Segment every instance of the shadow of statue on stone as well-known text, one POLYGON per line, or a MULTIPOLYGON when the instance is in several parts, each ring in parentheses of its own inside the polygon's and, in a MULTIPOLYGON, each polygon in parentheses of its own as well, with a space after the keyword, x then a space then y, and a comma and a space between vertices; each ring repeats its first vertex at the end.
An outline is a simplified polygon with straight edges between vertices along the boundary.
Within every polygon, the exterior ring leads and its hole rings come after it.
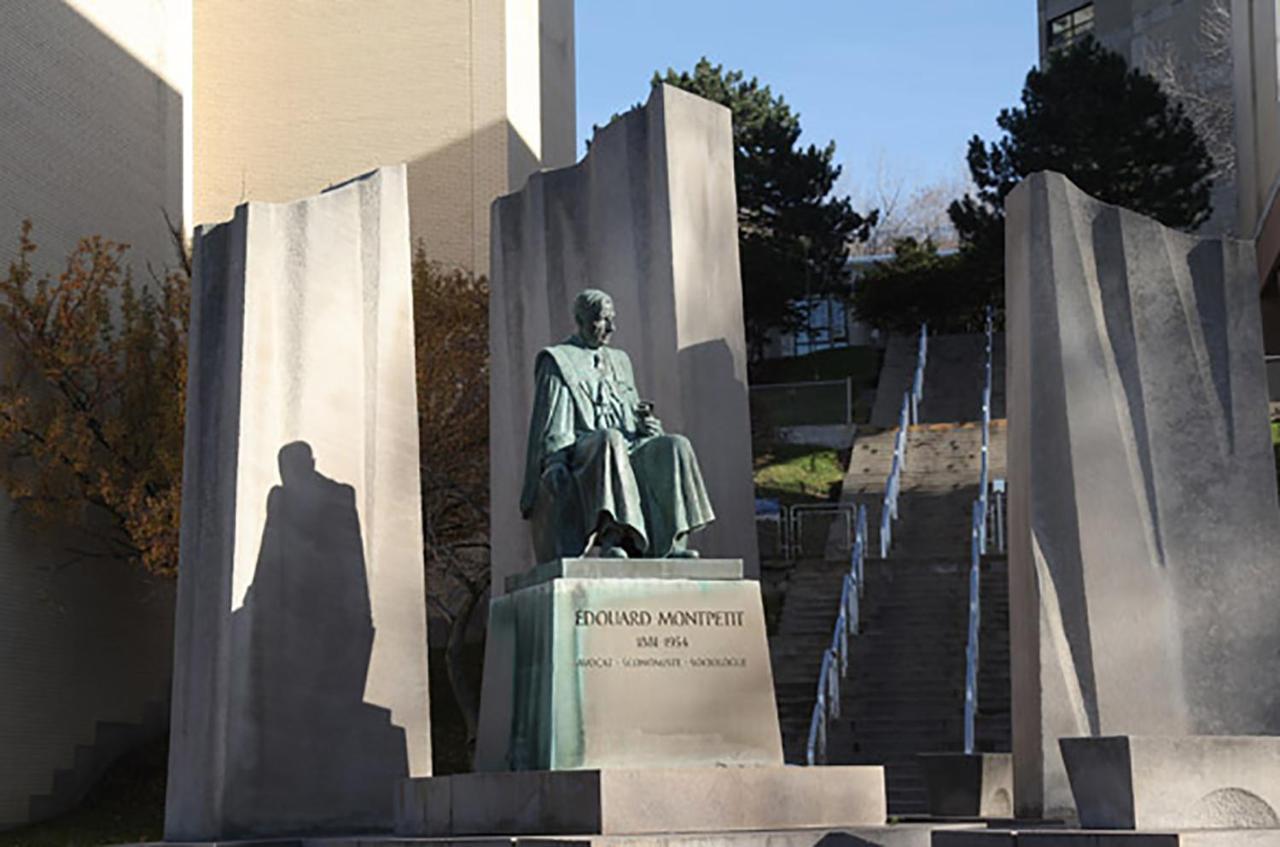
POLYGON ((362 796, 367 808, 385 809, 389 818, 394 780, 409 775, 404 731, 390 722, 390 710, 363 702, 374 637, 363 541, 354 488, 320 474, 310 444, 297 440, 281 447, 278 457, 281 484, 272 487, 267 498, 267 514, 254 576, 242 607, 234 613, 233 632, 250 657, 245 670, 248 696, 241 705, 248 732, 235 735, 248 748, 232 759, 244 765, 233 779, 234 793, 254 808, 273 806, 280 819, 293 821, 300 831, 325 828, 325 810, 336 815, 353 807, 352 796, 362 796))

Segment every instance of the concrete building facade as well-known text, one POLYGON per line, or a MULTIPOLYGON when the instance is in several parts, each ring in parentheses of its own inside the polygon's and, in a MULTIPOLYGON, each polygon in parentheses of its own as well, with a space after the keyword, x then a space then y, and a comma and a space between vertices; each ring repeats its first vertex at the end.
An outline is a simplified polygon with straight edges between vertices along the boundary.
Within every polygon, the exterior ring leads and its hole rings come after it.
MULTIPOLYGON (((432 259, 487 273, 489 204, 541 168, 571 164, 575 155, 573 0, 371 0, 359 3, 229 0, 15 0, 0 5, 0 68, 7 83, 0 92, 0 260, 14 254, 21 220, 33 220, 37 271, 58 272, 78 238, 94 234, 129 243, 135 275, 176 262, 165 217, 190 233, 194 224, 227 221, 239 202, 295 200, 382 164, 408 161, 411 228, 432 259)), ((113 754, 164 728, 171 670, 173 586, 145 578, 133 565, 93 560, 68 565, 67 532, 42 531, 0 494, 0 751, 0 830, 59 813, 75 801, 113 754)))
POLYGON ((1280 208, 1277 202, 1280 180, 1280 13, 1274 0, 1234 0, 1232 5, 1233 51, 1238 58, 1235 69, 1234 86, 1239 172, 1239 194, 1238 217, 1241 234, 1255 239, 1261 292, 1264 347, 1268 357, 1269 381, 1273 382, 1272 400, 1280 396, 1280 367, 1270 358, 1280 353, 1280 208))
POLYGON ((1198 231, 1202 234, 1237 234, 1242 232, 1237 222, 1237 160, 1232 109, 1233 69, 1232 0, 1037 0, 1039 53, 1042 66, 1055 51, 1087 36, 1123 56, 1131 67, 1139 68, 1154 77, 1174 100, 1181 103, 1215 159, 1215 180, 1211 196, 1213 214, 1198 231))

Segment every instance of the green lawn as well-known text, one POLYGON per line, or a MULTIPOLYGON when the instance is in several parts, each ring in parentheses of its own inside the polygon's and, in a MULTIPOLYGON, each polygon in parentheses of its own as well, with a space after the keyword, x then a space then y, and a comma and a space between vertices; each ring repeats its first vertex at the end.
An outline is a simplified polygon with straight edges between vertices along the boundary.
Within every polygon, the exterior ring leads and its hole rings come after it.
POLYGON ((845 472, 841 451, 817 446, 779 444, 770 446, 767 452, 757 457, 754 477, 757 496, 777 499, 787 505, 802 502, 823 502, 834 499, 845 472))

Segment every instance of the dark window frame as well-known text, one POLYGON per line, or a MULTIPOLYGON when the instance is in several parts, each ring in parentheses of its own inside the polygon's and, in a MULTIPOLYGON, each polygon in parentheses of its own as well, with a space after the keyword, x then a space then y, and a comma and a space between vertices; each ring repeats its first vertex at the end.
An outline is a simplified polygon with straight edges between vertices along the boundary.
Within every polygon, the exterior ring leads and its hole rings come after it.
POLYGON ((1093 33, 1096 18, 1095 3, 1089 2, 1046 21, 1046 42, 1049 52, 1066 48, 1087 36, 1093 33), (1060 32, 1055 32, 1055 25, 1065 23, 1060 32), (1088 11, 1088 18, 1080 18, 1082 12, 1088 11))

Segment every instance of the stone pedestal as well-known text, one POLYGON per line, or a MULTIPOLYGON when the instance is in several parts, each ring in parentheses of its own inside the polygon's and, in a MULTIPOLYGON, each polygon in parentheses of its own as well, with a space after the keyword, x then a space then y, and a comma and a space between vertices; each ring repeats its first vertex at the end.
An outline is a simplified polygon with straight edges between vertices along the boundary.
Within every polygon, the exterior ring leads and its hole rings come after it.
POLYGON ((404 167, 385 168, 295 204, 242 204, 231 223, 196 230, 176 638, 165 835, 171 841, 391 829, 397 781, 431 773, 427 651, 408 221, 404 167))
POLYGON ((740 832, 884 825, 886 814, 883 768, 877 765, 810 768, 776 766, 772 767, 701 767, 483 773, 405 780, 397 801, 396 835, 442 837, 546 835, 565 836, 589 834, 631 836, 740 832))
POLYGON ((1175 737, 1118 736, 1097 738, 1067 738, 1060 741, 1082 828, 1108 829, 1178 830, 1183 829, 1280 829, 1280 737, 1179 736, 1175 737))
POLYGON ((737 765, 783 765, 782 751, 759 584, 743 578, 740 560, 576 560, 559 560, 510 579, 507 593, 491 601, 487 655, 492 701, 482 724, 476 758, 477 771, 497 771, 737 765))
POLYGON ((1007 198, 1006 272, 1010 619, 1012 651, 1013 741, 1018 816, 1069 816, 1073 810, 1058 738, 1143 733, 1171 735, 1280 734, 1280 567, 1280 514, 1269 430, 1254 247, 1245 240, 1198 238, 1086 196, 1061 175, 1041 173, 1025 179, 1007 198))
POLYGON ((1013 767, 1011 753, 930 753, 917 756, 923 770, 927 789, 929 815, 942 818, 1011 818, 1013 814, 1013 767))

